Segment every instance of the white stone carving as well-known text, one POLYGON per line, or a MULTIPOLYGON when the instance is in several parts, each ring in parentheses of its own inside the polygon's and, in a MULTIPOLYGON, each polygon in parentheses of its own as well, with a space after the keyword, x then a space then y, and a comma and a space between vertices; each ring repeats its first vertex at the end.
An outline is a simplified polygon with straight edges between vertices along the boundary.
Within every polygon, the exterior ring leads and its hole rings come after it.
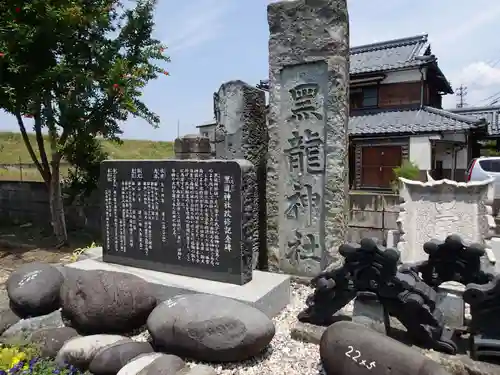
MULTIPOLYGON (((402 184, 400 194, 403 201, 397 222, 400 233, 400 239, 397 245, 403 263, 411 263, 426 260, 428 256, 423 250, 423 244, 432 239, 439 239, 444 240, 449 234, 457 234, 467 241, 482 243, 488 246, 495 227, 491 206, 494 195, 493 179, 476 182, 465 183, 448 180, 431 180, 427 182, 414 181, 400 178, 402 184)), ((486 255, 491 258, 491 251, 486 255)))

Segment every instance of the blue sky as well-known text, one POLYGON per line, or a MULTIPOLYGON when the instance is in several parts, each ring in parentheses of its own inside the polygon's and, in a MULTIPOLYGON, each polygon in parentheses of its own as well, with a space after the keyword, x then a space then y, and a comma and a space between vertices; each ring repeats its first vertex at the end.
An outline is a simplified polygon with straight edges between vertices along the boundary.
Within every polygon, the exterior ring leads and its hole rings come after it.
MULTIPOLYGON (((212 96, 222 83, 237 78, 254 85, 268 76, 268 32, 266 8, 270 0, 159 0, 156 21, 156 36, 169 46, 168 51, 172 61, 167 67, 172 76, 160 78, 149 85, 144 92, 144 100, 161 118, 161 125, 157 130, 137 118, 123 124, 124 138, 163 140, 173 140, 177 135, 177 122, 180 122, 180 134, 197 132, 195 126, 212 119, 212 96)), ((419 34, 428 33, 434 54, 438 56, 441 68, 454 87, 464 84, 468 86, 467 102, 471 105, 486 105, 489 101, 484 99, 500 90, 500 0, 418 0, 348 0, 351 40, 352 46, 419 34)), ((14 118, 0 112, 0 130, 18 131, 14 118)), ((449 94, 444 101, 444 107, 455 107, 456 98, 449 94)))

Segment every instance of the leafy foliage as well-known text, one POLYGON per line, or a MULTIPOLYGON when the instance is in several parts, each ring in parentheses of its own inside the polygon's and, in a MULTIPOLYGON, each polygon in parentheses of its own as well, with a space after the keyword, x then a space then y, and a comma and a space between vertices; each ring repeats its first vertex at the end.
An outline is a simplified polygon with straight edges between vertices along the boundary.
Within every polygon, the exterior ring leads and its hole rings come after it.
POLYGON ((416 164, 409 160, 404 160, 402 165, 393 169, 395 179, 392 183, 392 187, 394 191, 398 191, 399 187, 399 177, 411 180, 419 180, 420 170, 416 164))
MULTIPOLYGON (((47 129, 52 142, 51 156, 58 158, 75 153, 74 161, 82 161, 91 149, 98 150, 98 144, 94 139, 98 134, 107 139, 116 139, 121 133, 120 122, 127 120, 130 115, 142 118, 155 127, 159 125, 159 119, 141 100, 141 92, 148 82, 162 74, 169 75, 157 62, 168 62, 169 58, 163 54, 166 47, 152 37, 155 0, 139 0, 133 9, 126 9, 121 1, 111 0, 32 0, 28 2, 16 0, 2 0, 0 4, 0 80, 3 88, 0 92, 0 108, 16 116, 22 132, 26 118, 31 119, 35 132, 41 133, 42 129, 47 129), (82 146, 83 141, 90 144, 82 146)), ((50 179, 51 170, 45 152, 40 152, 39 169, 46 181, 50 179)), ((94 157, 97 161, 102 156, 98 151, 94 157)), ((85 163, 78 166, 80 170, 85 168, 85 163)))
POLYGON ((132 8, 124 8, 124 0, 1 0, 0 6, 0 108, 15 116, 28 151, 49 189, 52 227, 59 242, 62 246, 67 240, 60 182, 60 163, 63 156, 75 162, 76 172, 71 177, 73 186, 95 182, 95 165, 103 156, 100 145, 94 141, 97 136, 117 140, 121 133, 120 124, 131 116, 139 117, 155 127, 159 125, 159 118, 141 100, 142 90, 150 80, 157 78, 161 74, 169 75, 158 63, 170 61, 163 53, 165 48, 160 42, 152 37, 154 24, 153 17, 156 0, 137 0, 132 8), (25 122, 28 117, 32 123, 40 156, 39 161, 27 133, 25 122), (48 132, 50 152, 44 149, 43 130, 48 132))

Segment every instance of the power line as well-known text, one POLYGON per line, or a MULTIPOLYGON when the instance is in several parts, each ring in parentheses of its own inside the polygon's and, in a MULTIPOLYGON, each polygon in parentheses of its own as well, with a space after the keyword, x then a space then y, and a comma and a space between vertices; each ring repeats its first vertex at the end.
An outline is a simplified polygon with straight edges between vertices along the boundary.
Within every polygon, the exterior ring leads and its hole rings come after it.
POLYGON ((458 108, 462 108, 468 104, 465 102, 465 98, 467 95, 467 87, 462 85, 460 85, 460 86, 457 90, 456 95, 458 98, 458 102, 456 106, 458 108))

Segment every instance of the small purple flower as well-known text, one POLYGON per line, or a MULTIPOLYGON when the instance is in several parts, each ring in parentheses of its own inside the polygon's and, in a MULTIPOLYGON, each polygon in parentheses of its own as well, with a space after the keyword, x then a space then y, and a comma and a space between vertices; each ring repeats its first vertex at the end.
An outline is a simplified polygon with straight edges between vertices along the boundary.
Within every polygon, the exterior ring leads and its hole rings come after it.
POLYGON ((38 362, 39 358, 37 357, 32 358, 29 362, 29 366, 30 370, 32 369, 34 365, 38 362))

